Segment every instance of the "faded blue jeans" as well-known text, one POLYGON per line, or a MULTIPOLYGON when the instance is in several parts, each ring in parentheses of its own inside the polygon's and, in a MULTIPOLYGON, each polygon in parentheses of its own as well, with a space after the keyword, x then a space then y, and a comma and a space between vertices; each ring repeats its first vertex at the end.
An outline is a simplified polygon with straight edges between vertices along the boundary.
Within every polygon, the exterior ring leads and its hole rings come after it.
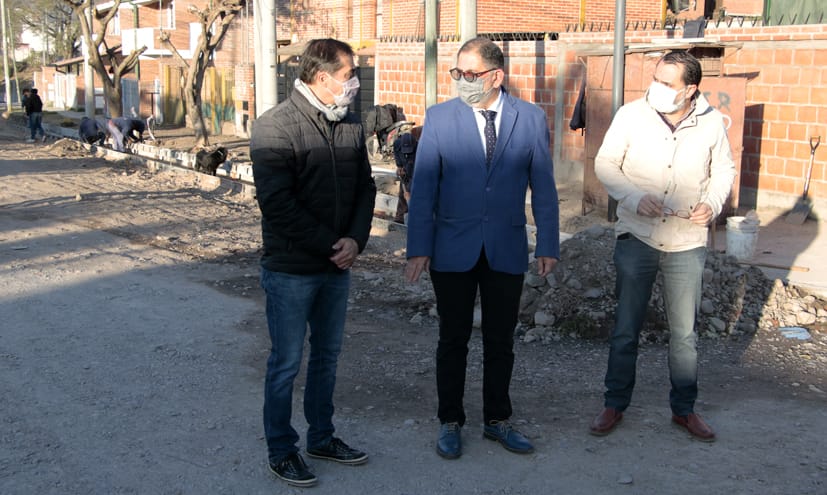
POLYGON ((35 140, 38 130, 41 136, 45 136, 45 132, 42 126, 42 112, 33 112, 29 114, 29 126, 31 134, 31 139, 35 140))
POLYGON ((680 252, 662 252, 627 234, 622 236, 616 241, 614 259, 617 274, 616 283, 617 308, 615 325, 610 338, 610 353, 605 382, 606 388, 604 405, 621 411, 626 409, 631 401, 635 380, 639 337, 658 270, 662 271, 665 309, 670 332, 669 345, 669 363, 671 387, 670 396, 670 406, 674 414, 681 415, 692 413, 697 395, 697 357, 696 344, 697 336, 694 330, 695 318, 700 302, 706 248, 702 247, 680 252))
POLYGON ((272 271, 262 268, 261 284, 266 293, 266 313, 271 343, 271 351, 267 363, 263 416, 269 459, 275 463, 290 453, 297 452, 298 434, 291 424, 293 382, 300 368, 307 327, 310 329, 309 339, 310 347, 304 396, 304 415, 309 426, 307 434, 307 447, 312 448, 326 445, 334 433, 332 418, 334 412, 333 399, 336 377, 337 362, 342 343, 350 281, 350 271, 344 272, 298 275, 272 271))

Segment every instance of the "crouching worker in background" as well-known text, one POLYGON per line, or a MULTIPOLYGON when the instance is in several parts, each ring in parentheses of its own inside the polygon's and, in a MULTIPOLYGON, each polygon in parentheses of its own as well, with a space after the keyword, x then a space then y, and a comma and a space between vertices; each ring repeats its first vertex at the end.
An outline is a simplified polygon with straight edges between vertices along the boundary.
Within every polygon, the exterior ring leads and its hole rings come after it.
POLYGON ((95 119, 92 119, 88 117, 83 117, 80 123, 79 130, 79 134, 80 140, 88 144, 93 144, 97 141, 98 146, 103 146, 107 136, 106 129, 103 124, 95 119))

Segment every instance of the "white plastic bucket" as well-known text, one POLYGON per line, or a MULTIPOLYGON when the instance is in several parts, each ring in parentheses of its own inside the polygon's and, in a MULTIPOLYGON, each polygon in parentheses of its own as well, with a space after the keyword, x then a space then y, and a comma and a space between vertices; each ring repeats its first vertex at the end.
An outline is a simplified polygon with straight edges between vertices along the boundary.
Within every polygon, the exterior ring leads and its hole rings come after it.
POLYGON ((745 217, 741 216, 734 216, 727 219, 727 234, 726 238, 727 242, 726 251, 727 254, 733 256, 739 261, 748 261, 754 256, 758 235, 758 223, 749 221, 745 221, 745 217))

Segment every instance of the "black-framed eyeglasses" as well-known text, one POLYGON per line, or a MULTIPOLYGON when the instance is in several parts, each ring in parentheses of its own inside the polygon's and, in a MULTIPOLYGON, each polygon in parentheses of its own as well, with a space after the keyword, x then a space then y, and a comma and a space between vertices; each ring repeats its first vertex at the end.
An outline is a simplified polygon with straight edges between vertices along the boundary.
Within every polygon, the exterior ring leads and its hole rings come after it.
POLYGON ((675 216, 679 218, 685 219, 689 219, 691 216, 691 212, 688 210, 674 210, 668 207, 664 207, 662 211, 664 216, 675 216))
POLYGON ((450 70, 449 72, 451 76, 455 81, 459 81, 463 77, 467 82, 471 83, 476 81, 480 77, 490 72, 497 70, 496 68, 489 69, 481 72, 465 71, 455 67, 450 70))

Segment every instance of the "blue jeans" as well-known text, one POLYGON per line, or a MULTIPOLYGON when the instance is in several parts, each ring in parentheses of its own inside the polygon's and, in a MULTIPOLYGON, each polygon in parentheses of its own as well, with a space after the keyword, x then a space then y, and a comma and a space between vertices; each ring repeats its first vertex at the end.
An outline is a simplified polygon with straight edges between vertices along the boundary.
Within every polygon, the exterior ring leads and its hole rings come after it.
POLYGON ((670 406, 674 414, 681 415, 692 413, 697 395, 697 365, 696 334, 694 330, 695 316, 700 303, 703 272, 707 248, 701 247, 681 252, 663 252, 649 246, 630 235, 624 235, 616 241, 614 260, 617 273, 616 284, 617 309, 615 325, 610 338, 610 352, 606 378, 605 406, 624 411, 630 403, 635 381, 639 337, 658 270, 662 271, 665 308, 670 333, 669 344, 669 363, 671 387, 670 396, 670 406))
POLYGON ((312 448, 326 445, 335 433, 332 418, 334 411, 333 400, 337 363, 342 343, 350 281, 350 272, 301 275, 270 271, 262 268, 261 284, 266 293, 266 313, 272 348, 267 363, 263 414, 265 434, 270 461, 277 462, 290 453, 297 452, 298 433, 291 425, 293 383, 301 364, 306 332, 309 324, 310 350, 304 396, 304 415, 309 426, 307 434, 307 447, 312 448))
POLYGON ((31 133, 31 139, 35 139, 38 130, 40 131, 40 135, 44 137, 45 132, 42 126, 42 112, 34 112, 29 114, 29 125, 31 133))

